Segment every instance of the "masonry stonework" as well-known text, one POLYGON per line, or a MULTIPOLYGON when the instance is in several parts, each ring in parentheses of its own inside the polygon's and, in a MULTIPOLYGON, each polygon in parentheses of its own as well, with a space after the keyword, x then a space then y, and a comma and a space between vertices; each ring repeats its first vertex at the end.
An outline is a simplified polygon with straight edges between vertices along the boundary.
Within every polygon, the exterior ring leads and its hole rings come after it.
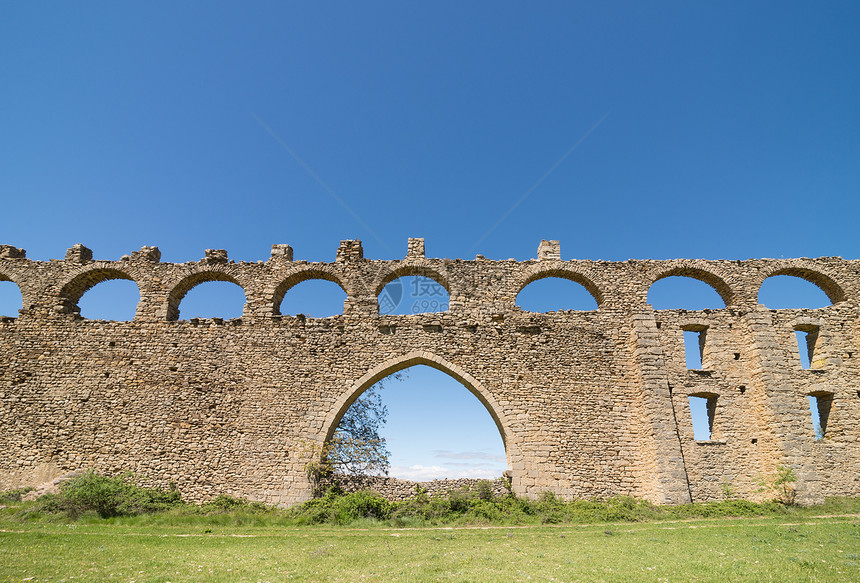
POLYGON ((744 497, 760 497, 758 482, 784 465, 796 470, 799 500, 809 503, 828 496, 860 494, 860 325, 860 261, 830 257, 818 259, 562 261, 557 241, 541 243, 536 261, 453 260, 425 258, 423 240, 411 239, 403 261, 365 259, 360 241, 342 241, 332 263, 296 261, 289 245, 275 245, 267 262, 232 262, 225 250, 207 250, 200 262, 161 263, 158 248, 148 246, 117 261, 96 260, 82 244, 70 248, 64 260, 31 261, 22 249, 0 245, 0 280, 17 283, 24 303, 18 318, 0 318, 0 489, 39 484, 71 471, 88 468, 107 473, 131 470, 160 485, 175 483, 187 499, 202 501, 224 493, 281 505, 307 500, 314 488, 307 471, 350 404, 373 383, 408 366, 425 364, 454 376, 486 406, 504 439, 511 487, 518 495, 533 496, 547 490, 567 498, 627 494, 666 504, 719 499, 725 483, 744 497), (385 284, 405 275, 428 276, 451 294, 447 312, 401 316, 379 314, 378 297, 385 284), (531 313, 516 307, 517 293, 532 281, 557 276, 582 284, 599 304, 595 311, 531 313), (230 281, 244 288, 246 302, 241 319, 180 319, 180 300, 197 284, 211 280, 230 281), (133 321, 124 322, 81 319, 78 301, 89 288, 107 279, 132 279, 142 295, 133 321), (652 282, 674 275, 693 277, 711 285, 727 304, 723 310, 654 310, 645 302, 652 282), (815 310, 770 310, 757 303, 758 288, 767 277, 781 274, 801 277, 823 288, 833 305, 815 310), (280 314, 280 302, 293 286, 311 278, 337 283, 347 294, 342 315, 318 319, 280 314), (698 442, 693 436, 688 396, 707 397, 714 413, 711 440, 698 442), (682 331, 695 330, 704 335, 702 370, 686 370, 682 331), (811 368, 802 370, 793 331, 807 330, 815 341, 811 368), (807 396, 827 404, 825 438, 815 439, 807 396))

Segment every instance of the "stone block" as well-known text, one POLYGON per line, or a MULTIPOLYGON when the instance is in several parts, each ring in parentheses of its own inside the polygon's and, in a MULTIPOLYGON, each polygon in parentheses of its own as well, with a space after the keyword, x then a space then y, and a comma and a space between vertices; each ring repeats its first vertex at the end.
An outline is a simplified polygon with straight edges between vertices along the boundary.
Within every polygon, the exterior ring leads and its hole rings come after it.
POLYGON ((78 243, 69 248, 66 253, 65 258, 66 262, 81 263, 92 262, 93 256, 92 250, 86 247, 82 244, 78 243))
POLYGON ((22 259, 26 257, 26 252, 24 249, 15 247, 10 245, 0 245, 0 259, 22 259))

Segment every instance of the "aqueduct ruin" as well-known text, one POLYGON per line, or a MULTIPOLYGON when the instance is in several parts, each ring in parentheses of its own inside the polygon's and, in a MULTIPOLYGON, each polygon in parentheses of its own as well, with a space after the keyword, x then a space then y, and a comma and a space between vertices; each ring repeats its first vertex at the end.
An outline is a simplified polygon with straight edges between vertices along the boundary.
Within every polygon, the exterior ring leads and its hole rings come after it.
POLYGON ((161 485, 174 482, 188 499, 202 501, 224 492, 270 503, 292 504, 310 497, 312 484, 306 469, 351 402, 378 379, 411 365, 425 364, 451 374, 480 399, 495 420, 505 444, 513 490, 523 496, 548 490, 568 498, 628 494, 664 504, 718 499, 726 482, 740 495, 756 498, 759 479, 786 465, 796 470, 801 501, 860 493, 860 326, 860 261, 829 257, 816 259, 563 261, 556 241, 542 242, 535 261, 425 258, 423 239, 411 239, 404 260, 365 260, 360 241, 342 241, 333 263, 295 261, 290 246, 275 245, 270 260, 253 263, 229 261, 225 251, 209 250, 200 262, 161 263, 158 248, 146 247, 117 261, 93 260, 90 250, 76 244, 63 260, 31 261, 20 248, 0 246, 0 280, 17 283, 24 301, 19 316, 0 318, 0 489, 38 484, 75 469, 90 468, 107 473, 131 470, 161 485), (428 276, 451 294, 448 311, 404 316, 380 315, 377 300, 385 284, 408 274, 428 276), (530 282, 547 277, 565 278, 583 285, 597 301, 597 310, 530 313, 515 306, 517 294, 530 282), (178 302, 197 283, 227 280, 242 286, 246 299, 242 318, 179 320, 178 302), (133 321, 121 322, 82 319, 77 305, 84 292, 101 281, 120 278, 136 281, 141 296, 133 321), (651 283, 676 274, 712 285, 726 304, 722 310, 654 310, 646 301, 651 283), (280 302, 294 285, 308 279, 326 279, 339 285, 347 294, 342 315, 325 318, 280 315, 280 302), (833 304, 821 309, 769 310, 758 303, 758 291, 764 279, 778 274, 797 276, 820 286, 833 304), (688 397, 707 399, 711 439, 694 439, 688 397), (684 330, 701 333, 702 369, 687 370, 683 342, 684 330), (810 333, 810 368, 801 368, 794 330, 810 333), (816 397, 824 435, 814 435, 808 396, 816 397))

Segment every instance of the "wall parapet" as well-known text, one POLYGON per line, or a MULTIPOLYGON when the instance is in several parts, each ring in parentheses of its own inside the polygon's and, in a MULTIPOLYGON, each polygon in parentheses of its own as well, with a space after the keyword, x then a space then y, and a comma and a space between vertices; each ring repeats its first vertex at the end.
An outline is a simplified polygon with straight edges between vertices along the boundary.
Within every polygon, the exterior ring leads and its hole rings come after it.
POLYGON ((860 299, 860 261, 835 257, 786 259, 714 260, 695 259, 606 261, 584 260, 562 260, 558 241, 541 241, 537 260, 455 260, 424 257, 424 239, 410 239, 408 255, 402 260, 375 260, 364 258, 360 241, 342 240, 334 263, 294 260, 290 245, 273 245, 272 256, 267 262, 235 262, 228 259, 227 250, 207 249, 204 258, 196 262, 162 263, 158 247, 144 247, 116 261, 94 260, 92 251, 80 244, 70 247, 64 260, 44 262, 26 259, 26 252, 10 245, 0 246, 0 278, 16 282, 26 300, 24 312, 35 310, 58 314, 80 314, 76 303, 87 289, 107 279, 120 278, 135 281, 142 294, 136 317, 145 320, 177 320, 179 303, 190 288, 210 279, 230 281, 242 287, 247 299, 245 314, 250 320, 279 316, 278 305, 292 285, 310 279, 325 279, 337 283, 347 293, 346 311, 363 317, 379 315, 377 297, 384 286, 398 276, 421 275, 435 280, 451 294, 450 310, 469 315, 516 311, 515 297, 528 283, 547 277, 566 278, 583 285, 594 297, 600 309, 635 311, 646 307, 648 290, 653 283, 668 276, 684 276, 700 280, 715 289, 729 309, 748 310, 758 307, 757 296, 762 282, 772 275, 794 275, 820 286, 835 305, 847 303, 855 307, 860 299))

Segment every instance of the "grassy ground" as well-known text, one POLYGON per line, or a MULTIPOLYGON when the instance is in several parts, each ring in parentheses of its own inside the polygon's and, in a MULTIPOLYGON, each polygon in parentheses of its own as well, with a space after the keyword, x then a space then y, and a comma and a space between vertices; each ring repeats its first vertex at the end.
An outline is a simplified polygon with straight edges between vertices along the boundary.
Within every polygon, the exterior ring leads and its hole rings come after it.
POLYGON ((0 582, 15 581, 253 582, 272 581, 650 581, 762 581, 860 582, 860 517, 779 517, 588 525, 396 529, 368 523, 368 528, 324 527, 277 527, 174 525, 102 521, 67 523, 0 521, 0 582))

